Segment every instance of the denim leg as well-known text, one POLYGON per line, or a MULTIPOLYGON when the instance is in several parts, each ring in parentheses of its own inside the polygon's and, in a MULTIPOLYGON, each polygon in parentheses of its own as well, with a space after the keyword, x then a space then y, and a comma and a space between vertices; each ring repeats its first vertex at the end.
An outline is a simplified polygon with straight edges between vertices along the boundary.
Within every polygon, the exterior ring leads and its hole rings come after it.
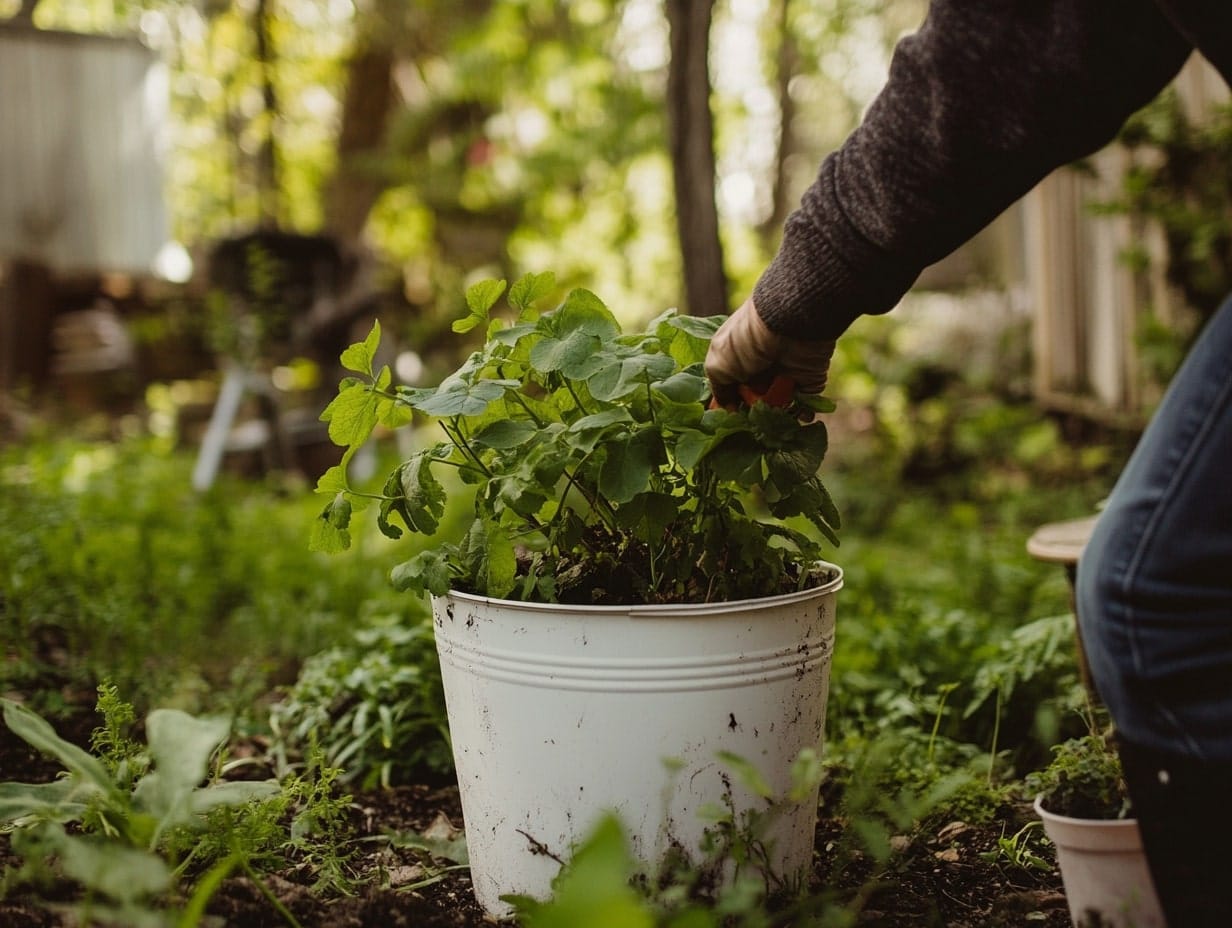
POLYGON ((1078 616, 1093 680, 1122 736, 1134 744, 1201 760, 1232 761, 1232 297, 1208 323, 1173 382, 1110 495, 1079 564, 1076 589, 1078 616))

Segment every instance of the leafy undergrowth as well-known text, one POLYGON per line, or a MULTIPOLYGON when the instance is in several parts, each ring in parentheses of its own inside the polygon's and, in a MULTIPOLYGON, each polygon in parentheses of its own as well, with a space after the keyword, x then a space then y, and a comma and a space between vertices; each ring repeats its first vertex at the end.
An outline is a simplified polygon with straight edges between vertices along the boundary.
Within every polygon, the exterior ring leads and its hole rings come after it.
MULTIPOLYGON (((822 817, 818 826, 813 898, 821 910, 813 924, 849 924, 895 928, 944 925, 953 928, 1038 925, 1047 928, 1067 927, 1069 919, 1057 874, 1013 862, 998 846, 1007 838, 999 824, 976 826, 955 822, 895 843, 899 850, 882 866, 866 855, 851 857, 849 864, 836 874, 836 861, 849 830, 842 819, 822 817)), ((448 860, 427 856, 416 841, 399 848, 385 836, 428 834, 446 840, 461 819, 456 789, 406 786, 357 794, 351 812, 360 851, 352 862, 357 884, 354 894, 323 898, 312 890, 308 876, 293 867, 264 877, 269 888, 303 928, 477 928, 491 924, 474 901, 466 870, 446 870, 448 860)), ((232 877, 223 882, 207 910, 230 926, 283 928, 289 922, 248 877, 232 877)), ((72 922, 29 898, 15 893, 0 901, 0 923, 9 928, 64 928, 72 922)), ((607 873, 591 874, 571 883, 570 895, 593 898, 585 879, 609 881, 620 873, 618 858, 607 873)), ((743 925, 791 925, 759 909, 732 915, 743 925)), ((553 921, 543 917, 526 925, 603 925, 601 904, 586 911, 586 921, 553 921)), ((0 866, 14 862, 6 850, 0 850, 0 866)), ((631 927, 639 922, 616 922, 631 927)))
MULTIPOLYGON (((299 770, 276 778, 272 758, 236 752, 225 721, 194 718, 176 710, 154 710, 140 727, 131 708, 110 686, 101 686, 89 751, 57 733, 47 722, 16 702, 2 701, 7 734, 0 744, 4 769, 28 776, 0 783, 0 822, 8 824, 1 850, 0 915, 11 928, 97 924, 155 928, 236 925, 338 926, 343 925, 480 925, 487 921, 471 897, 457 788, 416 785, 347 793, 317 748, 299 770)), ((775 894, 755 877, 715 889, 694 866, 678 866, 651 880, 639 880, 618 820, 602 821, 574 852, 547 903, 520 900, 516 922, 528 928, 585 925, 657 928, 794 928, 857 925, 966 925, 1064 924, 1064 904, 1047 847, 1022 796, 924 760, 926 788, 890 787, 905 745, 892 738, 851 757, 846 782, 830 781, 816 832, 814 865, 804 894, 775 894), (980 821, 951 819, 964 795, 980 821)), ((756 836, 736 830, 719 844, 719 863, 756 836)))
MULTIPOLYGON (((322 560, 306 550, 303 536, 317 506, 302 487, 224 481, 205 498, 188 493, 186 461, 139 444, 100 448, 57 444, 22 449, 0 458, 0 612, 6 623, 0 691, 44 712, 71 742, 91 748, 94 685, 109 675, 140 712, 169 705, 232 719, 227 776, 278 780, 259 817, 224 808, 202 838, 163 848, 175 880, 147 909, 155 925, 448 926, 482 925, 460 857, 439 676, 421 601, 390 592, 387 569, 411 551, 364 540, 350 558, 322 560), (305 808, 344 812, 313 839, 305 808), (236 840, 266 850, 244 856, 249 868, 213 869, 237 851, 236 840), (198 892, 208 903, 194 920, 184 916, 198 892), (316 778, 303 779, 314 757, 316 778)), ((752 897, 728 897, 720 906, 694 907, 681 891, 622 897, 637 921, 608 924, 705 928, 722 914, 724 927, 876 925, 1064 925, 1069 923, 1050 851, 1026 812, 1022 778, 1049 761, 1052 745, 1087 728, 1074 656, 1068 589, 1061 570, 1028 559, 1024 540, 1042 522, 1088 514, 1104 491, 1104 473, 1076 467, 1037 415, 998 413, 995 446, 967 433, 964 446, 978 465, 913 484, 889 454, 859 459, 854 437, 836 423, 832 488, 848 519, 842 546, 833 557, 846 571, 831 682, 822 809, 809 905, 775 909, 752 897), (1051 446, 1043 469, 1014 455, 1016 428, 1034 456, 1051 446)), ((8 874, 0 901, 0 926, 67 926, 83 900, 81 886, 63 878, 23 884, 10 839, 0 834, 0 867, 8 874)), ((0 727, 0 780, 46 783, 61 769, 0 727)), ((570 876, 574 900, 601 900, 587 879, 622 886, 625 864, 617 836, 599 834, 596 867, 570 876)), ((600 911, 568 923, 557 908, 525 915, 527 928, 603 923, 600 911)), ((78 837, 86 819, 65 823, 65 836, 78 837)), ((139 722, 126 737, 145 738, 139 722)))

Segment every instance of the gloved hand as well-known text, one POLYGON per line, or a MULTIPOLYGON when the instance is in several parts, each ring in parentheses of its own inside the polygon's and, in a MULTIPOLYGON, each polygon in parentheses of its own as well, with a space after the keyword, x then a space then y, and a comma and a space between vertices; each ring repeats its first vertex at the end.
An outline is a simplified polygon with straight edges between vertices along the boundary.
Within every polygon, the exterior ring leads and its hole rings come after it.
POLYGON ((743 384, 762 384, 762 390, 777 376, 790 378, 801 393, 820 394, 825 390, 830 362, 835 348, 835 341, 807 341, 780 335, 770 330, 762 320, 750 298, 718 329, 711 342, 705 362, 705 370, 715 398, 720 405, 733 406, 740 400, 739 387, 743 384))

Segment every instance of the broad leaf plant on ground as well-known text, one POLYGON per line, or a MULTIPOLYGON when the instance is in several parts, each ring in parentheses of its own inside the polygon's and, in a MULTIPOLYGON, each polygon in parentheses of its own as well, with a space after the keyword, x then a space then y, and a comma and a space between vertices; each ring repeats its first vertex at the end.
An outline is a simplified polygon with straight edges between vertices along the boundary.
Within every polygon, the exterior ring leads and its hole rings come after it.
POLYGON ((359 376, 344 380, 322 416, 334 441, 346 449, 341 463, 322 476, 316 490, 331 497, 311 533, 313 548, 344 550, 353 512, 375 502, 380 530, 393 539, 405 531, 436 534, 447 503, 442 469, 453 469, 463 483, 475 486, 473 524, 461 539, 445 541, 393 569, 398 588, 440 595, 451 589, 527 601, 619 604, 726 601, 776 594, 814 583, 823 538, 836 545, 839 514, 818 473, 827 448, 827 430, 816 414, 833 408, 824 398, 796 396, 789 405, 713 409, 702 364, 709 341, 723 317, 684 317, 670 310, 653 319, 642 333, 624 334, 614 314, 589 290, 573 289, 558 308, 541 314, 536 307, 555 289, 552 274, 529 275, 516 282, 507 294, 513 322, 490 315, 507 288, 504 281, 484 281, 467 290, 468 316, 453 324, 458 333, 486 325, 486 343, 434 389, 394 386, 389 367, 374 368, 381 326, 342 353, 342 363, 359 376), (360 493, 348 480, 347 464, 379 424, 394 428, 408 426, 416 412, 436 420, 445 438, 396 466, 379 494, 360 493))

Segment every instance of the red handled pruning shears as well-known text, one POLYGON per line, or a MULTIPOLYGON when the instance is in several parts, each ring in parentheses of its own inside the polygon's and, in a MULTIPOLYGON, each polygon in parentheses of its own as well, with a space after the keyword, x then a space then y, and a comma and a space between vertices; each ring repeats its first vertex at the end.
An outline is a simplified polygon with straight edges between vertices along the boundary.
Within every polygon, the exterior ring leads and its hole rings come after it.
MULTIPOLYGON (((794 398, 796 383, 791 377, 782 374, 767 378, 758 378, 748 383, 738 385, 739 398, 748 406, 752 406, 759 402, 763 402, 773 407, 784 408, 791 404, 794 398)), ((722 406, 716 398, 711 398, 710 409, 716 409, 722 406)))

